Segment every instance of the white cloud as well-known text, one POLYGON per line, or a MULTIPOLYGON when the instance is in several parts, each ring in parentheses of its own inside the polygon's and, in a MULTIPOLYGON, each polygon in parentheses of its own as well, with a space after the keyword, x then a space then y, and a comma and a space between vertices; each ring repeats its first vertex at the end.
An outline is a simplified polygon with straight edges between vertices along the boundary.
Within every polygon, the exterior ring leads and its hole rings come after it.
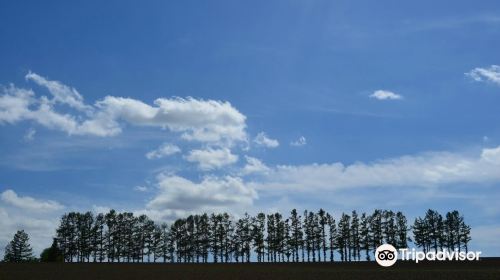
POLYGON ((23 137, 24 141, 27 142, 33 141, 36 133, 36 130, 32 128, 28 129, 25 133, 23 137))
POLYGON ((262 181, 251 183, 256 189, 265 191, 274 190, 310 191, 319 190, 334 190, 364 187, 429 187, 448 184, 500 182, 500 145, 499 147, 483 149, 479 155, 470 156, 457 153, 435 152, 412 156, 405 156, 378 161, 371 163, 355 163, 347 166, 341 163, 300 165, 296 166, 285 165, 274 167, 262 181))
POLYGON ((212 100, 198 100, 190 97, 186 98, 159 98, 154 101, 154 107, 134 99, 108 96, 102 100, 97 102, 96 106, 100 109, 100 113, 88 124, 91 126, 99 125, 103 122, 112 127, 118 127, 118 119, 134 125, 145 126, 154 126, 166 128, 174 132, 182 133, 182 138, 190 141, 209 142, 225 142, 230 144, 234 141, 243 141, 246 139, 245 124, 246 117, 239 112, 227 102, 216 101, 212 100))
POLYGON ((76 89, 67 86, 58 81, 51 81, 35 73, 30 72, 25 76, 26 80, 30 80, 41 86, 46 87, 53 96, 52 102, 57 103, 66 104, 71 107, 78 110, 83 111, 92 110, 91 106, 85 105, 83 98, 76 89))
POLYGON ((149 152, 144 156, 149 159, 157 159, 172 155, 181 152, 181 150, 178 146, 168 143, 164 143, 157 149, 149 152))
POLYGON ((403 98, 402 96, 391 91, 383 90, 376 90, 370 96, 370 98, 374 98, 380 100, 399 100, 403 98))
POLYGON ((13 206, 27 210, 36 211, 41 211, 43 212, 60 210, 64 208, 64 206, 55 201, 49 200, 38 200, 31 197, 27 196, 22 197, 17 195, 14 191, 9 189, 4 191, 0 196, 2 201, 13 206))
POLYGON ((63 131, 71 135, 91 135, 104 137, 117 135, 122 132, 122 123, 140 126, 148 126, 166 128, 175 133, 179 133, 183 139, 220 145, 231 145, 236 141, 246 141, 246 117, 237 110, 228 102, 195 99, 190 97, 186 98, 160 98, 155 100, 153 105, 149 105, 139 100, 128 98, 108 96, 92 105, 86 105, 81 95, 73 88, 64 85, 56 81, 50 81, 34 73, 30 72, 25 78, 47 88, 52 95, 52 99, 45 96, 36 97, 34 91, 17 88, 12 86, 3 89, 3 95, 0 95, 0 123, 14 123, 25 120, 33 121, 48 128, 63 131), (56 105, 66 105, 75 110, 67 110, 63 113, 59 112, 56 105))
MULTIPOLYGON (((106 213, 111 212, 109 211, 113 208, 106 206, 96 205, 92 205, 92 212, 97 213, 106 213)), ((123 212, 122 210, 121 212, 123 212)))
POLYGON ((0 96, 0 124, 5 123, 13 124, 22 121, 33 121, 48 128, 63 131, 69 134, 81 135, 85 134, 89 135, 106 136, 114 135, 120 132, 119 127, 116 127, 116 123, 112 123, 109 127, 104 126, 105 123, 99 120, 100 126, 92 125, 91 127, 88 123, 96 123, 96 120, 92 121, 88 120, 81 122, 76 119, 85 118, 77 115, 73 116, 68 113, 64 114, 56 112, 54 108, 54 101, 44 96, 36 99, 34 91, 17 88, 11 85, 10 87, 2 89, 4 94, 0 96))
POLYGON ((210 148, 205 149, 207 150, 191 150, 188 155, 185 156, 185 159, 190 162, 198 163, 200 169, 205 171, 217 169, 234 163, 238 161, 238 156, 231 153, 231 151, 227 148, 216 149, 210 148))
POLYGON ((279 146, 279 144, 278 140, 269 138, 264 132, 260 132, 254 139, 254 143, 255 143, 259 146, 261 146, 269 148, 275 148, 279 146))
POLYGON ((149 189, 145 186, 135 186, 134 189, 136 191, 141 192, 145 192, 149 189))
POLYGON ((247 187, 240 178, 231 176, 219 177, 210 176, 203 178, 201 182, 197 183, 179 176, 166 174, 161 174, 157 177, 159 193, 148 203, 145 211, 150 214, 156 219, 171 219, 177 217, 182 217, 189 213, 194 213, 204 211, 226 210, 236 206, 241 209, 252 205, 254 200, 257 199, 257 194, 254 189, 247 187))
POLYGON ((295 146, 298 147, 303 146, 307 144, 306 138, 303 136, 300 137, 296 140, 291 142, 290 144, 291 146, 295 146))
POLYGON ((475 81, 481 82, 482 81, 486 81, 494 83, 498 85, 500 85, 500 66, 498 65, 492 65, 488 68, 481 68, 479 67, 474 69, 467 73, 465 73, 465 75, 471 78, 475 81))
POLYGON ((1 90, 5 93, 0 96, 0 124, 4 123, 8 123, 12 124, 17 122, 23 120, 29 119, 33 113, 29 107, 36 102, 35 97, 34 91, 23 89, 19 89, 11 85, 1 90))
POLYGON ((241 172, 244 175, 255 174, 266 173, 271 169, 265 165, 262 161, 256 158, 248 156, 245 156, 246 162, 247 162, 245 166, 243 168, 241 172))

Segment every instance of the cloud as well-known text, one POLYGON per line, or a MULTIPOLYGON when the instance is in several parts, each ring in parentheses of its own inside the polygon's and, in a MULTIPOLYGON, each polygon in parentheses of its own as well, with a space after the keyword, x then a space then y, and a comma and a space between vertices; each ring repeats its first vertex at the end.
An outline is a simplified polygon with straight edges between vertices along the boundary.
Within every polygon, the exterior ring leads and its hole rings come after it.
POLYGON ((475 81, 481 82, 485 81, 494 83, 495 84, 500 85, 500 66, 496 65, 492 65, 488 68, 475 68, 469 72, 464 74, 469 77, 475 81))
POLYGON ((378 100, 399 100, 403 98, 402 96, 391 91, 383 90, 376 90, 372 95, 371 93, 370 98, 374 98, 378 100))
POLYGON ((303 146, 307 144, 306 138, 304 136, 300 136, 297 140, 291 142, 290 144, 291 146, 295 146, 298 147, 303 146))
POLYGON ((241 172, 244 175, 255 174, 266 173, 271 169, 265 165, 262 161, 256 158, 248 156, 245 156, 246 162, 247 162, 245 166, 243 168, 241 172))
POLYGON ((187 213, 198 213, 202 211, 212 212, 216 209, 228 209, 236 206, 241 209, 250 206, 257 197, 256 191, 246 186, 241 178, 230 176, 219 177, 209 176, 204 178, 198 183, 179 176, 166 174, 160 174, 157 179, 159 192, 152 200, 148 202, 145 211, 151 214, 157 219, 170 219, 173 217, 182 217, 187 213))
POLYGON ((254 143, 255 143, 259 146, 261 146, 269 148, 275 148, 279 146, 279 144, 278 140, 269 138, 264 132, 260 132, 254 139, 254 143))
POLYGON ((49 200, 38 200, 28 196, 21 197, 16 194, 13 190, 7 189, 9 190, 4 191, 0 196, 3 202, 16 207, 27 210, 36 211, 40 211, 44 212, 60 210, 64 208, 64 206, 55 201, 49 200))
POLYGON ((36 133, 36 130, 32 128, 31 128, 27 130, 23 137, 23 139, 26 143, 27 142, 33 141, 36 133))
POLYGON ((49 99, 44 96, 37 98, 33 91, 24 89, 17 88, 12 85, 3 89, 3 95, 0 96, 0 124, 6 123, 13 124, 22 121, 32 121, 48 128, 62 131, 72 135, 89 135, 106 136, 115 135, 120 132, 119 127, 116 127, 116 124, 110 121, 106 123, 102 120, 91 120, 79 121, 86 116, 79 116, 78 113, 74 115, 59 113, 54 110, 54 99, 49 99))
POLYGON ((0 96, 0 124, 4 123, 8 123, 12 124, 17 122, 23 120, 30 118, 33 113, 29 108, 35 101, 35 95, 33 91, 24 89, 19 89, 11 85, 9 87, 1 88, 4 94, 0 96))
MULTIPOLYGON (((92 212, 97 213, 106 213, 111 212, 109 211, 113 209, 112 208, 107 206, 97 205, 92 205, 92 212)), ((119 211, 122 212, 124 211, 119 211)))
POLYGON ((101 115, 96 120, 110 120, 114 122, 121 120, 134 125, 164 127, 174 132, 182 133, 181 137, 186 140, 204 142, 217 142, 224 141, 230 144, 234 141, 243 141, 246 139, 245 124, 246 117, 236 110, 229 102, 225 102, 210 100, 198 100, 190 97, 186 98, 159 98, 154 101, 155 106, 151 106, 135 99, 118 97, 107 96, 101 101, 97 102, 97 106, 101 111, 101 115))
POLYGON ((32 121, 48 128, 62 131, 72 135, 90 135, 104 137, 120 134, 124 124, 165 128, 175 133, 179 133, 182 138, 189 141, 195 141, 220 145, 231 145, 236 141, 246 141, 246 117, 237 110, 228 102, 187 98, 157 98, 151 106, 137 99, 111 96, 107 96, 93 105, 85 104, 83 98, 76 90, 57 81, 50 81, 34 73, 29 72, 25 78, 47 88, 51 94, 52 98, 44 96, 36 97, 35 93, 31 90, 17 88, 12 85, 3 89, 3 93, 0 97, 0 123, 8 123, 13 124, 20 121, 32 121), (76 110, 65 110, 63 114, 57 109, 61 104, 76 110))
POLYGON ((357 162, 348 166, 338 162, 330 164, 284 165, 275 167, 260 181, 251 183, 253 187, 260 191, 280 190, 299 191, 332 190, 373 187, 406 187, 410 188, 421 187, 425 188, 442 185, 467 183, 471 184, 478 183, 500 182, 500 145, 499 147, 482 149, 480 154, 475 156, 444 152, 433 152, 412 156, 405 156, 368 163, 357 162))
POLYGON ((50 102, 55 103, 65 104, 75 109, 82 111, 92 110, 91 106, 85 105, 83 98, 76 89, 67 86, 58 81, 51 81, 35 73, 30 72, 25 76, 26 80, 32 81, 41 86, 46 87, 53 97, 54 98, 50 102))
POLYGON ((141 192, 145 192, 149 189, 145 186, 135 186, 134 189, 136 191, 141 192))
POLYGON ((168 143, 164 143, 157 149, 149 152, 144 156, 149 159, 157 159, 172 155, 176 153, 182 152, 181 151, 181 150, 178 146, 168 143))
POLYGON ((231 151, 227 148, 216 149, 210 148, 205 149, 207 150, 191 150, 188 155, 185 156, 185 159, 190 162, 198 163, 198 167, 202 170, 207 171, 217 169, 234 163, 238 161, 238 156, 231 153, 231 151))

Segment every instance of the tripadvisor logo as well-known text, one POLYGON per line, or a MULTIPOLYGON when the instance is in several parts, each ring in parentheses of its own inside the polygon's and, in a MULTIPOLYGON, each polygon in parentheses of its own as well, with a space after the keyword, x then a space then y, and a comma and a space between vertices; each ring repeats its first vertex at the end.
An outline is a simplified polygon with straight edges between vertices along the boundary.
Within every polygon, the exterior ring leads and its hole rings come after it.
POLYGON ((460 252, 456 249, 453 251, 446 250, 423 252, 425 251, 418 251, 414 249, 403 248, 398 250, 390 244, 384 244, 379 246, 376 250, 375 255, 376 262, 380 265, 384 267, 389 267, 395 264, 400 254, 401 260, 408 261, 412 260, 417 263, 424 260, 431 261, 444 261, 448 260, 463 261, 467 260, 470 261, 479 260, 479 257, 482 252, 480 251, 470 251, 466 252, 460 251, 460 252))
POLYGON ((388 244, 384 244, 379 246, 376 250, 375 254, 375 258, 378 264, 385 267, 389 267, 395 264, 396 260, 397 262, 398 255, 397 251, 392 245, 388 244))

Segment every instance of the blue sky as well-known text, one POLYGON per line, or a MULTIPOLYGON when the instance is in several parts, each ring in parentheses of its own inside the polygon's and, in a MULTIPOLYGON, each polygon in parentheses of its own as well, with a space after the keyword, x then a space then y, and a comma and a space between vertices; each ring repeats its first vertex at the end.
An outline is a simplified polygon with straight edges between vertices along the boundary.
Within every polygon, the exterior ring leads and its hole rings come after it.
POLYGON ((473 247, 489 255, 498 255, 500 244, 496 238, 500 229, 500 137, 498 105, 500 101, 500 33, 500 6, 497 1, 421 1, 403 4, 399 1, 306 1, 207 1, 151 1, 140 3, 129 1, 70 3, 66 1, 0 3, 0 181, 0 224, 0 245, 5 244, 15 229, 23 226, 42 247, 48 246, 60 213, 75 210, 101 210, 111 208, 148 214, 160 221, 203 211, 230 211, 235 214, 323 207, 337 215, 344 211, 388 208, 404 211, 410 219, 432 208, 443 212, 458 209, 473 227, 473 247))

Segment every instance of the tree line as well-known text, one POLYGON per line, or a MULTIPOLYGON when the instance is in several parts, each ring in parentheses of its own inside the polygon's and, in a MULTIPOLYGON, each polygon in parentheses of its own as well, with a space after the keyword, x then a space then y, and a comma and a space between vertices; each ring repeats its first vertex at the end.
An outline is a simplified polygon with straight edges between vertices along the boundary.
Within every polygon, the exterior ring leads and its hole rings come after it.
MULTIPOLYGON (((446 249, 467 251, 470 240, 470 226, 465 224, 463 216, 457 211, 448 212, 444 217, 435 210, 428 210, 424 217, 417 217, 411 227, 403 213, 386 210, 376 210, 370 214, 353 211, 349 214, 343 213, 336 219, 329 213, 321 209, 317 212, 307 211, 300 213, 294 208, 286 218, 280 213, 267 214, 262 213, 252 216, 246 214, 236 219, 227 213, 218 213, 194 215, 175 220, 170 226, 165 223, 156 223, 145 215, 136 216, 129 212, 118 213, 114 210, 100 214, 71 212, 62 216, 53 244, 42 253, 42 260, 56 260, 68 262, 179 262, 195 263, 220 262, 304 262, 349 261, 372 260, 374 252, 379 245, 387 243, 397 248, 408 248, 408 242, 412 242, 425 251, 446 249)), ((5 261, 22 261, 25 255, 16 253, 17 243, 28 243, 27 235, 20 239, 16 238, 6 247, 5 261)))

